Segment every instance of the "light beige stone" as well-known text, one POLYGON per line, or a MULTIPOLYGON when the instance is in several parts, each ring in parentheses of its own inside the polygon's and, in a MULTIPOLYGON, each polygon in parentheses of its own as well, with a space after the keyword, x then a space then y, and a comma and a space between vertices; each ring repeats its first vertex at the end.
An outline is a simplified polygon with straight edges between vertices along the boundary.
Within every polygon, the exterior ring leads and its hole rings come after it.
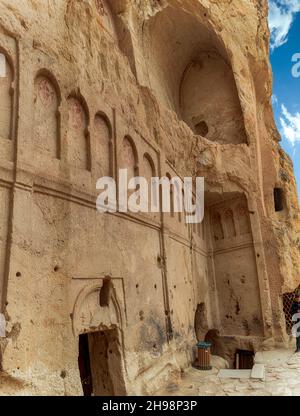
MULTIPOLYGON (((6 74, 0 81, 0 313, 5 314, 6 336, 0 339, 0 394, 75 395, 90 394, 100 395, 141 394, 150 395, 171 385, 175 391, 182 374, 193 362, 196 342, 207 337, 213 340, 212 354, 220 356, 233 367, 237 350, 257 351, 289 343, 281 294, 291 292, 300 284, 299 209, 292 163, 280 146, 271 105, 272 77, 269 56, 268 6, 266 0, 162 0, 88 0, 22 1, 0 0, 0 52, 5 55, 6 74), (97 179, 108 175, 117 179, 120 168, 126 168, 131 176, 205 177, 205 215, 202 224, 186 224, 183 213, 101 213, 96 210, 97 179), (93 392, 87 388, 90 378, 93 382, 93 392), (278 199, 275 207, 274 190, 278 199)), ((200 371, 188 372, 191 381, 182 379, 184 392, 206 383, 200 371)), ((277 360, 263 355, 276 369, 285 359, 285 354, 277 360)))
POLYGON ((218 374, 218 377, 222 379, 226 378, 239 379, 250 379, 251 375, 251 370, 244 370, 238 369, 234 370, 226 369, 221 369, 218 374))
POLYGON ((264 364, 255 364, 252 369, 251 372, 251 376, 249 376, 253 379, 259 379, 264 380, 265 378, 265 368, 264 364))
POLYGON ((215 356, 211 356, 211 364, 214 368, 219 369, 227 369, 229 368, 229 364, 226 360, 221 357, 215 356))

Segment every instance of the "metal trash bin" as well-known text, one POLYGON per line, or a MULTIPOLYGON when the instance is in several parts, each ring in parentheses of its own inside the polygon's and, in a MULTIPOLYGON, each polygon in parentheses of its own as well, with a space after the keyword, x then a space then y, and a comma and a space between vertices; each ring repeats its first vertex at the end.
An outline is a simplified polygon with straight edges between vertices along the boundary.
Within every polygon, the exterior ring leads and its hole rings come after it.
POLYGON ((197 350, 197 355, 196 360, 194 363, 194 367, 195 367, 200 370, 210 370, 212 369, 211 362, 211 357, 210 348, 212 344, 210 342, 206 342, 202 341, 203 342, 199 342, 196 344, 197 350))

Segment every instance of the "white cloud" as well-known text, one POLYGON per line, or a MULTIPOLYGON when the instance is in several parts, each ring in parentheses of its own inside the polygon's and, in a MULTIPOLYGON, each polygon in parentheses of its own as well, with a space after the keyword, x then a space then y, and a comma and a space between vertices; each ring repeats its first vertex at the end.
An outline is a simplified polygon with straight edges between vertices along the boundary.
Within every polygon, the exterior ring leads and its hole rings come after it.
POLYGON ((272 103, 274 107, 278 105, 278 99, 276 95, 274 93, 271 98, 272 99, 272 103))
POLYGON ((300 113, 296 112, 295 114, 291 114, 283 104, 281 107, 282 112, 282 116, 280 118, 281 128, 281 132, 284 137, 290 142, 292 146, 295 146, 298 141, 300 144, 300 113))
POLYGON ((288 40, 288 35, 296 14, 298 12, 300 12, 300 0, 269 0, 269 26, 271 33, 271 49, 273 50, 285 44, 288 40))

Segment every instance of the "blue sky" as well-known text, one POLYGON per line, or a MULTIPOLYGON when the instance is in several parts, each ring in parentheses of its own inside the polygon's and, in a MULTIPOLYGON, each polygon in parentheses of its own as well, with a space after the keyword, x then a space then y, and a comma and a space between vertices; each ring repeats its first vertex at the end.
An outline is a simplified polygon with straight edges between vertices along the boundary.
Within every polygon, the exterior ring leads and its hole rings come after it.
POLYGON ((300 199, 300 64, 297 66, 300 61, 300 0, 269 0, 270 11, 269 14, 269 25, 271 32, 271 62, 273 70, 273 105, 277 126, 282 138, 281 145, 293 160, 296 178, 298 186, 298 196, 300 199))

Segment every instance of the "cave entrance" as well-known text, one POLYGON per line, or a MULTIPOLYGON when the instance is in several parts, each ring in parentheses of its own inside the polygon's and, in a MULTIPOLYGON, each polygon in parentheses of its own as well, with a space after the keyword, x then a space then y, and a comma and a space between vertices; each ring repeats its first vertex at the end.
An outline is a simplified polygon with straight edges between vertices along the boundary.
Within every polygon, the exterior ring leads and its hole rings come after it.
POLYGON ((125 385, 122 368, 123 368, 122 356, 119 339, 118 330, 116 329, 107 330, 82 334, 79 337, 79 351, 78 362, 81 380, 84 396, 117 396, 126 394, 125 385))
POLYGON ((91 396, 93 391, 92 380, 90 361, 89 349, 88 340, 88 334, 81 334, 79 337, 79 351, 78 362, 81 380, 84 396, 91 396))
POLYGON ((238 349, 236 352, 235 357, 235 368, 238 369, 252 369, 254 364, 254 351, 246 350, 242 350, 238 349))

